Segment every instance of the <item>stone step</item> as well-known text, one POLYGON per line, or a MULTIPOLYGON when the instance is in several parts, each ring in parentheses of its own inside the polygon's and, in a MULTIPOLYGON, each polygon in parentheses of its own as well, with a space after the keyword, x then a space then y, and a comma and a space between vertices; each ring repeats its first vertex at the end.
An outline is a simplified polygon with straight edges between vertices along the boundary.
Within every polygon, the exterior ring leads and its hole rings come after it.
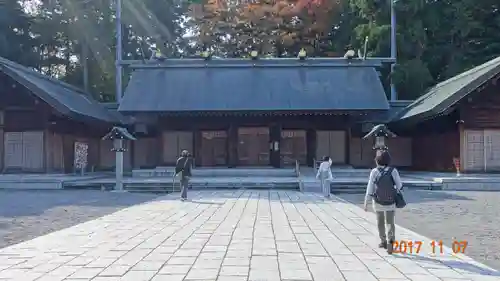
MULTIPOLYGON (((252 181, 244 182, 213 182, 207 181, 205 182, 194 182, 190 183, 190 189, 196 190, 217 189, 268 189, 291 190, 300 190, 299 181, 271 182, 250 182, 252 181)), ((124 189, 131 192, 163 193, 178 192, 180 191, 180 187, 177 182, 173 187, 172 182, 145 182, 124 182, 124 189)), ((63 188, 68 189, 99 190, 113 190, 116 184, 112 182, 107 182, 105 183, 94 183, 73 185, 68 184, 63 188)))
MULTIPOLYGON (((246 169, 236 168, 232 169, 230 168, 218 169, 200 168, 198 169, 193 169, 192 173, 194 177, 202 178, 207 177, 296 177, 296 173, 294 169, 288 168, 281 169, 265 168, 246 169)), ((158 167, 154 169, 141 169, 132 171, 132 177, 171 177, 173 174, 175 169, 172 167, 158 167)))

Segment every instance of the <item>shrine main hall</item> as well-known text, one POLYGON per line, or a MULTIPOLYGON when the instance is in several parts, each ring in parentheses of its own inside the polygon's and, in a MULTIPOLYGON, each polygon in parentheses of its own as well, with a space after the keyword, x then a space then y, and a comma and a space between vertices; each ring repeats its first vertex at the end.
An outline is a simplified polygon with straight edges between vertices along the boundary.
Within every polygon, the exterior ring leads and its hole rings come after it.
MULTIPOLYGON (((312 166, 316 160, 328 154, 335 165, 350 165, 356 167, 372 166, 373 160, 373 141, 361 139, 376 123, 386 121, 392 111, 377 70, 380 65, 376 60, 340 59, 213 59, 209 60, 195 59, 166 60, 162 62, 150 62, 129 66, 133 71, 118 109, 120 113, 133 117, 135 125, 134 131, 140 141, 133 142, 134 167, 145 167, 166 166, 174 164, 181 150, 186 149, 192 152, 197 166, 224 166, 228 167, 247 166, 261 166, 284 167, 297 164, 312 166)), ((396 146, 409 153, 395 153, 396 164, 408 166, 411 162, 411 142, 403 138, 393 138, 391 142, 398 142, 396 146)))

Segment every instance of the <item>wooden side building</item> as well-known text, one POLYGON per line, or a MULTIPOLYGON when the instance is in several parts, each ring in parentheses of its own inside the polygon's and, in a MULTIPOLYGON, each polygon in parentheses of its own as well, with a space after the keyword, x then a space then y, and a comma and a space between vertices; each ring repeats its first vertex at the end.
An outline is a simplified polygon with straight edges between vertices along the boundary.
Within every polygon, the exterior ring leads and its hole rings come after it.
POLYGON ((415 170, 442 171, 455 171, 453 158, 460 158, 460 169, 464 172, 485 172, 500 171, 500 57, 498 57, 436 85, 424 95, 403 109, 399 113, 392 117, 391 128, 397 132, 400 137, 412 138, 412 163, 411 168, 415 170))
POLYGON ((86 171, 102 169, 112 169, 114 165, 114 155, 111 151, 111 143, 101 141, 101 137, 106 134, 113 125, 127 123, 126 119, 118 113, 109 110, 81 90, 58 80, 38 73, 33 70, 2 58, 0 59, 0 171, 7 173, 18 172, 42 172, 53 173, 64 172, 68 173, 75 171, 75 143, 83 143, 88 147, 86 171))

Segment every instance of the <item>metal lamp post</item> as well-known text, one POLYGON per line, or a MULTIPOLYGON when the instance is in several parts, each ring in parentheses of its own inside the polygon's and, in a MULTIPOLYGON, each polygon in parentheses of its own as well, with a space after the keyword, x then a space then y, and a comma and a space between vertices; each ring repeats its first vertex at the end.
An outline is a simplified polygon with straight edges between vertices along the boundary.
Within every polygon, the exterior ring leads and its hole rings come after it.
MULTIPOLYGON (((396 32, 396 24, 397 26, 396 19, 395 4, 397 0, 389 0, 390 2, 391 16, 391 58, 394 59, 394 63, 391 64, 391 74, 393 74, 395 65, 395 61, 397 60, 397 53, 396 32)), ((397 94, 394 83, 391 78, 391 100, 393 101, 397 100, 397 94)))
POLYGON ((122 25, 121 21, 122 7, 122 0, 116 0, 115 4, 116 4, 115 10, 116 30, 116 58, 115 62, 116 68, 116 78, 115 76, 116 90, 115 96, 117 104, 120 104, 122 99, 122 64, 121 66, 122 60, 122 25))

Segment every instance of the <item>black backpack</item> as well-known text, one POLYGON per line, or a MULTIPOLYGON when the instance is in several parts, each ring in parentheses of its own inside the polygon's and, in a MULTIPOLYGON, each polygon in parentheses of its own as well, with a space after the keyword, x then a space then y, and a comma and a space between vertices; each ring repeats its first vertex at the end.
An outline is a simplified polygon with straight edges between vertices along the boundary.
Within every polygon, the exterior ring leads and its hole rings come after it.
POLYGON ((384 205, 391 205, 395 204, 396 200, 397 191, 394 187, 394 181, 392 175, 393 168, 388 168, 390 169, 385 170, 385 168, 380 168, 377 170, 381 173, 374 182, 375 186, 375 191, 373 195, 374 200, 377 204, 384 205))

